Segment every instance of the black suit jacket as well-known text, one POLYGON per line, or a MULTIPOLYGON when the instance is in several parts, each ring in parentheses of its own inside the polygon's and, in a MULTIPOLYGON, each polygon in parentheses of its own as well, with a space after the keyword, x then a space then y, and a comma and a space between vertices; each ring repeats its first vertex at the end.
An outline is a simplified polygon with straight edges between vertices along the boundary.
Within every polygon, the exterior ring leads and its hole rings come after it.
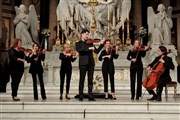
POLYGON ((84 42, 85 41, 80 40, 80 41, 76 43, 76 50, 78 51, 79 55, 79 66, 84 66, 85 65, 92 64, 94 67, 95 64, 93 56, 93 51, 89 50, 89 46, 90 47, 94 46, 95 48, 94 52, 98 54, 103 47, 105 45, 101 44, 100 45, 97 49, 93 44, 89 45, 84 42))

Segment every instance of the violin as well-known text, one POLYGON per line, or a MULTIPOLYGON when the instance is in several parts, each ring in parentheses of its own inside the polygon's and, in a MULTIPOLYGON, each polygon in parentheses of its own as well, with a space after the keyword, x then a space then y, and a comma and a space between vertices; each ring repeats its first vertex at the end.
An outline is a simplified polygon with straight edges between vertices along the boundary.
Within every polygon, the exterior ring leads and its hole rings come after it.
POLYGON ((146 49, 145 50, 145 46, 140 46, 142 47, 138 47, 132 50, 135 51, 148 51, 152 49, 153 48, 149 47, 146 49))
POLYGON ((87 44, 99 43, 100 41, 100 39, 88 39, 84 42, 87 44))
POLYGON ((26 52, 31 53, 33 51, 31 49, 27 49, 22 47, 19 47, 18 50, 22 52, 26 52))

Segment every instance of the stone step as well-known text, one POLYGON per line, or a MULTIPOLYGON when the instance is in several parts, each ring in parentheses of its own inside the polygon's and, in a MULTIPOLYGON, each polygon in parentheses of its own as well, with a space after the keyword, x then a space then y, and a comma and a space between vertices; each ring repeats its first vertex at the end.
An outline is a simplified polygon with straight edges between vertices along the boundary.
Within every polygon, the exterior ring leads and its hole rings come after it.
POLYGON ((2 120, 7 119, 23 119, 23 118, 27 120, 27 118, 30 119, 38 119, 36 120, 43 119, 60 119, 92 119, 96 120, 101 119, 132 119, 134 120, 134 118, 137 119, 141 120, 147 119, 152 120, 156 119, 159 120, 159 118, 164 119, 168 119, 168 120, 172 119, 175 120, 179 120, 179 111, 172 111, 174 110, 168 111, 159 111, 161 110, 145 111, 140 110, 132 111, 127 111, 129 112, 122 110, 105 110, 107 109, 100 110, 92 109, 90 110, 86 109, 76 110, 78 109, 64 110, 58 110, 54 109, 56 110, 2 110, 1 112, 1 116, 2 120))

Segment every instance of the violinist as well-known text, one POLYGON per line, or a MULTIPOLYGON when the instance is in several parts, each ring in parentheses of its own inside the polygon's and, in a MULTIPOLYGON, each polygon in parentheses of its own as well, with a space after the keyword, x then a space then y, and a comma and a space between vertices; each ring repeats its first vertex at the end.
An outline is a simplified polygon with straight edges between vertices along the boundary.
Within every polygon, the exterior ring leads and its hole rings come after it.
POLYGON ((21 80, 22 76, 24 72, 24 63, 26 59, 27 61, 27 58, 24 52, 19 50, 19 48, 20 48, 22 44, 22 40, 20 39, 14 39, 14 41, 12 47, 8 50, 9 60, 10 60, 9 63, 9 69, 12 82, 11 83, 12 95, 12 99, 15 101, 19 101, 21 100, 17 97, 18 87, 19 89, 19 84, 21 80))
POLYGON ((80 73, 79 71, 80 75, 79 88, 79 101, 83 101, 83 96, 84 84, 86 73, 87 71, 88 73, 88 87, 89 101, 95 101, 95 99, 94 99, 92 91, 93 87, 93 80, 94 68, 95 64, 93 56, 93 52, 95 53, 99 53, 102 48, 103 48, 105 39, 102 40, 100 45, 97 49, 93 44, 93 43, 89 45, 90 44, 86 44, 86 40, 88 40, 89 32, 88 30, 82 30, 81 35, 81 39, 80 41, 76 43, 76 49, 79 54, 79 67, 80 73))
POLYGON ((60 53, 59 58, 61 60, 60 75, 60 98, 58 99, 62 100, 63 98, 63 91, 64 87, 65 75, 66 77, 66 93, 65 98, 69 100, 70 99, 69 95, 70 83, 72 72, 72 67, 71 62, 74 62, 76 59, 78 55, 78 53, 73 53, 71 50, 70 45, 64 44, 64 49, 63 53, 60 53))
POLYGON ((127 56, 127 60, 131 61, 130 68, 130 80, 131 96, 131 100, 134 100, 135 94, 135 90, 136 76, 137 74, 137 83, 136 96, 136 100, 139 100, 139 96, 140 98, 142 94, 142 80, 143 68, 142 57, 145 57, 146 53, 146 50, 149 48, 145 46, 143 50, 142 49, 140 46, 140 42, 139 40, 135 40, 134 42, 134 46, 132 50, 129 50, 129 52, 127 56))
POLYGON ((171 77, 170 76, 170 69, 174 70, 175 67, 173 63, 171 58, 167 56, 167 48, 164 46, 159 46, 158 50, 157 48, 157 53, 158 55, 151 64, 150 63, 146 69, 147 72, 151 70, 152 68, 152 71, 155 70, 159 63, 163 63, 164 68, 165 66, 165 70, 160 76, 160 77, 158 81, 158 85, 156 89, 156 93, 152 90, 148 90, 146 91, 150 92, 148 93, 153 95, 152 98, 146 100, 154 101, 152 100, 160 101, 162 100, 161 96, 163 89, 163 85, 164 87, 167 83, 172 81, 171 77))
POLYGON ((40 45, 36 43, 34 43, 32 47, 33 47, 32 51, 29 55, 28 57, 29 57, 28 63, 29 62, 30 64, 29 73, 31 73, 33 82, 33 86, 34 100, 38 100, 38 96, 37 83, 37 74, 38 76, 40 85, 41 93, 42 100, 46 100, 47 99, 44 85, 43 76, 43 68, 41 62, 42 61, 44 61, 45 57, 45 50, 40 51, 40 45))
POLYGON ((114 48, 116 49, 112 48, 111 42, 110 40, 106 40, 105 43, 105 50, 102 50, 100 54, 99 59, 101 62, 103 59, 102 68, 102 73, 104 81, 104 87, 105 99, 108 99, 108 77, 110 78, 111 90, 112 97, 115 101, 116 97, 115 96, 114 77, 115 71, 113 59, 117 59, 119 55, 117 54, 118 48, 119 47, 114 48))

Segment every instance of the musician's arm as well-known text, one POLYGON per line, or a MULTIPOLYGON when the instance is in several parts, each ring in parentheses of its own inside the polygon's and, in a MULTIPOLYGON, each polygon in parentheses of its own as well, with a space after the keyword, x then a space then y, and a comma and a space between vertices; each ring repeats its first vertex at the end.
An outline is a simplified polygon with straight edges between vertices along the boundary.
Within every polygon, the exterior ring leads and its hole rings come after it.
POLYGON ((171 58, 169 57, 165 57, 167 58, 164 58, 165 63, 164 64, 165 67, 173 70, 175 69, 175 67, 173 63, 171 58))
POLYGON ((132 57, 131 56, 131 50, 129 50, 129 52, 127 56, 127 60, 131 61, 132 57))

